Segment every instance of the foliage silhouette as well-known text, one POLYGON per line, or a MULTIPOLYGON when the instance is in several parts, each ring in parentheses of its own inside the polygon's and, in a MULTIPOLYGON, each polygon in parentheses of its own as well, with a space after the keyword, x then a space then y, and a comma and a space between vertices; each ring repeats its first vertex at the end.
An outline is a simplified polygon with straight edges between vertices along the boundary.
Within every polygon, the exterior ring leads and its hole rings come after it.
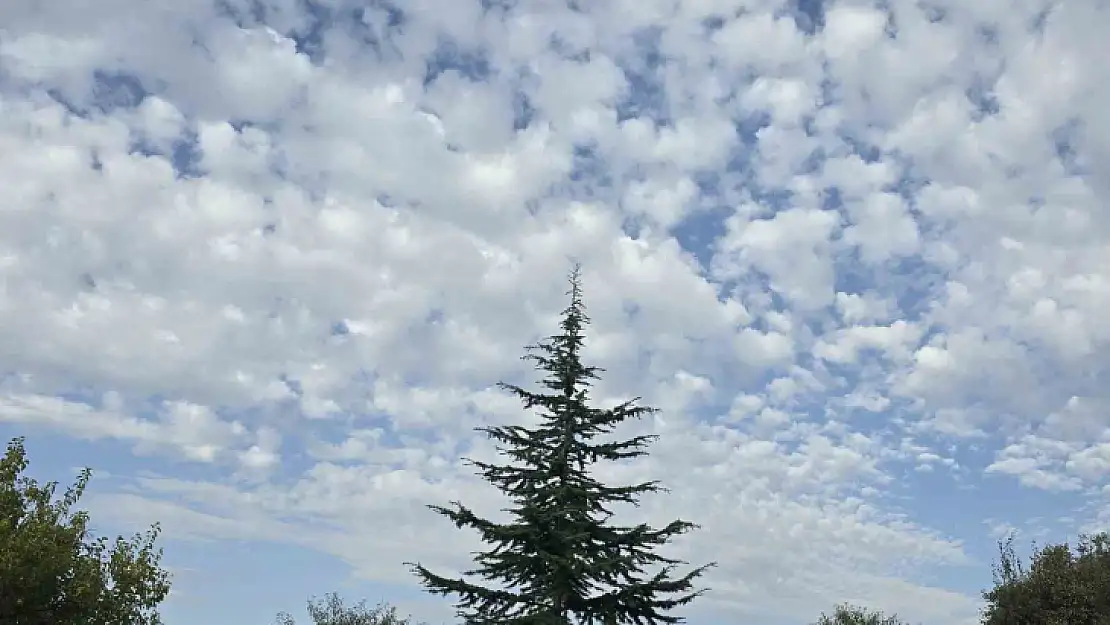
POLYGON ((147 532, 128 539, 118 537, 113 541, 92 537, 88 529, 89 517, 86 512, 72 510, 84 493, 91 475, 90 469, 83 470, 73 485, 55 501, 56 481, 41 485, 23 474, 28 465, 23 438, 16 438, 10 442, 0 464, 0 625, 158 625, 162 622, 156 608, 170 592, 169 576, 160 566, 161 550, 154 547, 160 529, 156 524, 147 532))
POLYGON ((664 490, 656 481, 617 486, 603 484, 588 471, 595 463, 641 457, 654 436, 642 435, 619 441, 598 441, 621 423, 656 412, 632 400, 603 410, 589 406, 589 388, 601 370, 581 363, 585 327, 588 323, 580 286, 580 271, 576 265, 570 276, 569 306, 562 312, 561 332, 528 348, 525 356, 544 376, 536 392, 502 382, 499 386, 515 395, 527 410, 538 410, 540 424, 534 427, 510 426, 480 428, 509 460, 507 465, 469 460, 479 473, 511 499, 511 521, 501 524, 480 517, 457 501, 451 507, 429 506, 459 527, 476 530, 490 548, 475 555, 477 567, 457 579, 438 575, 416 563, 412 568, 430 593, 458 596, 457 609, 467 625, 564 625, 571 622, 593 625, 678 623, 681 619, 666 612, 690 602, 705 591, 693 589, 693 581, 711 565, 700 566, 680 576, 672 576, 680 561, 656 554, 655 549, 697 526, 679 519, 657 529, 645 524, 622 526, 610 523, 613 503, 637 503, 641 495, 664 490), (464 578, 477 575, 494 585, 485 587, 464 578))

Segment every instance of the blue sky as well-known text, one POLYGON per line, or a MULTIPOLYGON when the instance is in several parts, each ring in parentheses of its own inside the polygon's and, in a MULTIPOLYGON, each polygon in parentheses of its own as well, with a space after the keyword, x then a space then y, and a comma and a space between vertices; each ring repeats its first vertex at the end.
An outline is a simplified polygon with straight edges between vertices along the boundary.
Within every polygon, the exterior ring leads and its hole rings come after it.
POLYGON ((662 479, 673 491, 625 514, 659 523, 681 515, 704 526, 670 549, 695 564, 717 559, 708 595, 685 613, 691 623, 806 624, 841 600, 861 603, 925 623, 973 624, 998 538, 1013 529, 1025 545, 1103 529, 1110 517, 1106 306, 1110 305, 1110 176, 1110 68, 1095 62, 1110 8, 1095 1, 617 0, 603 2, 451 0, 355 3, 342 0, 59 2, 0 5, 0 437, 25 436, 36 478, 68 480, 85 464, 96 472, 86 503, 104 533, 132 532, 160 520, 175 589, 163 608, 167 625, 268 624, 281 609, 303 618, 304 599, 335 590, 350 599, 386 600, 431 623, 450 622, 449 602, 423 595, 402 563, 415 560, 442 571, 462 570, 475 543, 423 506, 458 499, 493 515, 502 503, 458 458, 494 454, 473 427, 529 419, 494 383, 530 381, 520 349, 554 330, 571 258, 581 261, 590 315, 589 360, 609 371, 594 393, 599 404, 640 396, 663 413, 625 431, 661 434, 651 457, 601 471, 610 480, 662 479))

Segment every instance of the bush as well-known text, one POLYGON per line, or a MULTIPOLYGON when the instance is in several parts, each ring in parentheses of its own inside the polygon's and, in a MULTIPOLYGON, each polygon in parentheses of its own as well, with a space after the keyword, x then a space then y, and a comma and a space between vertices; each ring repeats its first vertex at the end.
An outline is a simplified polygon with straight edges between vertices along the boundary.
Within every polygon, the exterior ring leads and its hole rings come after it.
MULTIPOLYGON (((396 608, 383 602, 370 609, 364 600, 347 607, 337 593, 329 593, 321 600, 310 599, 306 608, 314 625, 414 625, 409 617, 399 617, 396 608)), ((295 619, 288 613, 282 612, 277 615, 276 625, 295 625, 295 619)))
POLYGON ((906 625, 895 615, 887 616, 879 611, 873 611, 860 607, 846 604, 836 606, 831 616, 823 613, 814 625, 906 625))

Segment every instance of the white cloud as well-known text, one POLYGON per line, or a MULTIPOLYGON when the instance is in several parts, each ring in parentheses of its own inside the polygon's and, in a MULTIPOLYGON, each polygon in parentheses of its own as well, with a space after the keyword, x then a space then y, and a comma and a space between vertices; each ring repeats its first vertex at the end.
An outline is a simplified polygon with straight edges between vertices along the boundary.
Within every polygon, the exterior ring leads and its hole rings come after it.
MULTIPOLYGON (((661 478, 673 492, 630 513, 661 521, 680 511, 705 526, 673 549, 694 562, 718 559, 700 622, 757 615, 779 622, 810 618, 839 601, 859 601, 929 623, 973 620, 978 593, 947 574, 975 562, 991 526, 1096 527, 1110 518, 1105 489, 1110 279, 1110 178, 1099 166, 1110 159, 1110 68, 1096 62, 1108 9, 1095 3, 827 2, 807 34, 781 2, 608 2, 573 10, 555 1, 487 9, 474 0, 436 0, 366 7, 333 0, 312 5, 266 0, 259 3, 6 3, 0 10, 0 355, 0 423, 6 432, 46 432, 129 445, 127 485, 101 494, 96 512, 119 524, 162 518, 172 536, 295 544, 339 557, 364 578, 414 587, 401 561, 463 567, 470 538, 444 548, 444 525, 422 506, 460 497, 491 513, 501 505, 458 458, 493 454, 473 426, 528 419, 494 382, 530 380, 520 347, 554 330, 570 259, 583 261, 592 325, 587 355, 608 370, 595 395, 607 401, 640 395, 666 412, 630 428, 664 435, 643 463, 605 469, 612 479, 661 478), (1013 488, 1075 507, 1046 522, 1019 508, 936 511, 963 489, 1013 488)), ((405 604, 438 615, 431 599, 405 604)))

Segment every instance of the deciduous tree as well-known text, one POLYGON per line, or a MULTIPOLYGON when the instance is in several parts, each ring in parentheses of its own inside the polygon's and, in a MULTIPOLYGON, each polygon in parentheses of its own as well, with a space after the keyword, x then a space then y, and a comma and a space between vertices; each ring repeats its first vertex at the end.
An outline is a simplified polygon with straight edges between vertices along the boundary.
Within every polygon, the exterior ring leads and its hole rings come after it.
POLYGON ((895 615, 886 615, 882 612, 848 604, 842 604, 835 607, 831 615, 822 614, 818 620, 812 625, 907 625, 895 615))
POLYGON ((1110 625, 1110 535, 1101 533, 1096 535, 1081 535, 1074 551, 1065 543, 1048 545, 1035 552, 1028 567, 1014 551, 1012 535, 999 544, 1000 557, 994 568, 994 586, 983 594, 987 604, 983 613, 983 625, 1110 625))
MULTIPOLYGON (((395 607, 382 603, 370 608, 364 600, 352 605, 346 605, 338 593, 329 593, 321 600, 309 599, 307 609, 313 625, 412 625, 411 618, 399 616, 395 607)), ((295 625, 295 620, 290 614, 283 612, 277 615, 276 625, 295 625)))
POLYGON ((88 528, 89 517, 86 512, 72 510, 86 489, 91 473, 86 468, 60 498, 55 498, 57 482, 41 484, 23 474, 28 466, 23 438, 17 438, 10 442, 0 464, 0 625, 157 625, 161 623, 157 609, 170 589, 168 574, 160 567, 161 551, 154 546, 160 528, 156 524, 147 532, 128 539, 120 537, 113 541, 92 536, 88 528))

